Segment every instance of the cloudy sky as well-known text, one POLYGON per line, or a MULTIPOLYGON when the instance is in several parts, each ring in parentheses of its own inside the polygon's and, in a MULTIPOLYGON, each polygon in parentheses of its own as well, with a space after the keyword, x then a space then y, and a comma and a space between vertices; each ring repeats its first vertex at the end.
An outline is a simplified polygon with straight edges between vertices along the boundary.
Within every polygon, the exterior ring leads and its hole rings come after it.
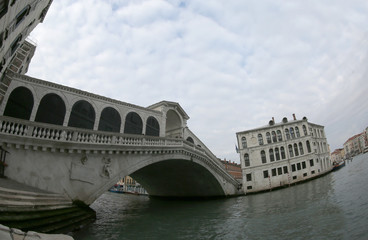
POLYGON ((306 115, 311 122, 323 125, 332 151, 341 146, 350 136, 362 132, 368 125, 368 2, 364 0, 311 0, 307 1, 287 0, 242 1, 236 0, 187 1, 133 0, 54 0, 44 22, 36 27, 31 36, 38 46, 28 73, 30 76, 69 86, 145 107, 162 100, 178 102, 190 116, 188 126, 218 157, 239 162, 239 157, 235 150, 236 132, 264 126, 273 116, 278 123, 285 116, 291 119, 294 112, 298 120, 306 115))

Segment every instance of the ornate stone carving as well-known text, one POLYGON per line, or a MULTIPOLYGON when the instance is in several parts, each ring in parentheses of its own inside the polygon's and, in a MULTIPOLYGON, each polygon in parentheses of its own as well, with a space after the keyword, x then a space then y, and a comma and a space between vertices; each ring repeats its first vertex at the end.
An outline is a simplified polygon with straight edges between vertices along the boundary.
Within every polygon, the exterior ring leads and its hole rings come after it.
POLYGON ((80 160, 83 165, 88 161, 88 158, 86 154, 84 154, 80 160))
POLYGON ((104 157, 103 156, 102 161, 104 164, 102 168, 101 176, 107 178, 111 178, 112 175, 111 160, 112 159, 104 157))

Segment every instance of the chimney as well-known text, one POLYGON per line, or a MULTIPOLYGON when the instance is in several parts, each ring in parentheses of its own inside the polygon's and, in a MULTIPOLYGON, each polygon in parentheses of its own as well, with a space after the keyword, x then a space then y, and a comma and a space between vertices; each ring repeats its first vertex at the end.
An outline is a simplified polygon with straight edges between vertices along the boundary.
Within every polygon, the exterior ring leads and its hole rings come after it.
POLYGON ((293 115, 293 119, 296 120, 296 117, 294 112, 293 115))
POLYGON ((272 117, 272 121, 275 122, 274 117, 272 117))

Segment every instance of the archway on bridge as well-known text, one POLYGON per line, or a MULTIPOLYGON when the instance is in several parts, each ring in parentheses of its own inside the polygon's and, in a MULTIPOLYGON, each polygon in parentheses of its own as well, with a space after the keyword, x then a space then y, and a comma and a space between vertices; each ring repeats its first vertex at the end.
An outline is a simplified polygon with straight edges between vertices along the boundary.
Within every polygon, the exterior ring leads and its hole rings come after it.
POLYGON ((27 120, 29 120, 31 115, 34 103, 34 99, 32 93, 28 88, 24 87, 16 87, 11 93, 7 102, 7 104, 3 115, 6 116, 22 119, 27 120))
POLYGON ((64 102, 61 97, 56 94, 52 93, 45 95, 42 99, 39 105, 35 119, 36 122, 40 122, 53 124, 58 125, 63 125, 64 120, 66 112, 66 107, 64 102))
POLYGON ((183 134, 182 131, 182 122, 181 118, 176 111, 175 111, 171 109, 167 111, 166 118, 166 137, 181 138, 183 134))
POLYGON ((201 165, 191 161, 185 160, 166 160, 161 162, 155 163, 140 169, 129 175, 144 187, 150 196, 167 197, 181 197, 185 198, 196 197, 216 197, 225 195, 223 190, 219 182, 211 172, 201 165))

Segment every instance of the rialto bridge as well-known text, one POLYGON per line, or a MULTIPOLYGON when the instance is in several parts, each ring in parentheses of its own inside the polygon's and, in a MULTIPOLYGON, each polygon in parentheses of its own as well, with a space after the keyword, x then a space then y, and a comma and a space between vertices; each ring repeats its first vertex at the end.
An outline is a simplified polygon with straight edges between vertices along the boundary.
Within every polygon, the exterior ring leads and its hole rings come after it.
POLYGON ((189 117, 178 103, 166 101, 159 102, 146 108, 123 102, 64 86, 18 74, 12 73, 9 77, 9 85, 0 105, 0 144, 3 153, 7 152, 6 157, 5 175, 9 178, 28 185, 52 192, 63 194, 73 200, 80 200, 89 205, 122 177, 129 175, 138 181, 151 196, 174 197, 211 197, 237 195, 242 193, 239 182, 226 172, 219 160, 187 126, 189 117))

